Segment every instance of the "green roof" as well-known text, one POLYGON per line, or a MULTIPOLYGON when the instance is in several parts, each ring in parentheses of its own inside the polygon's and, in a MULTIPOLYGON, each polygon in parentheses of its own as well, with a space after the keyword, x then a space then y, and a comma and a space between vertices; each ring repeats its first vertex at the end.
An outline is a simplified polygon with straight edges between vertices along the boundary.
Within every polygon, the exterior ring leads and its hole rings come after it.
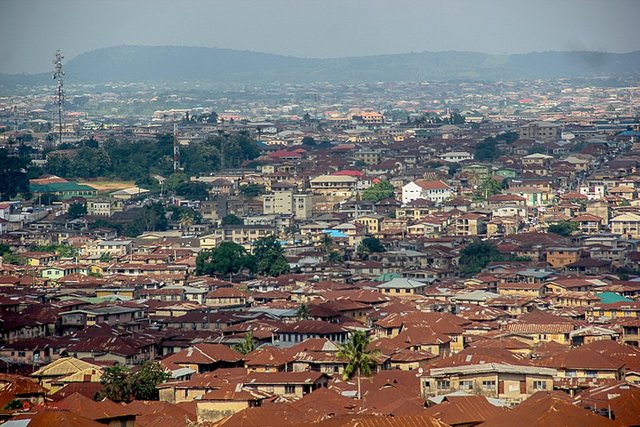
POLYGON ((401 274, 397 273, 384 273, 379 276, 372 280, 375 280, 373 281, 387 282, 392 280, 393 279, 402 277, 401 274))
POLYGON ((56 183, 42 184, 30 184, 30 191, 36 193, 49 193, 58 192, 81 191, 97 191, 95 188, 85 185, 74 182, 54 182, 56 183))
POLYGON ((614 292, 602 292, 604 293, 599 293, 596 295, 600 298, 600 302, 604 304, 608 304, 620 302, 631 302, 632 300, 614 292))

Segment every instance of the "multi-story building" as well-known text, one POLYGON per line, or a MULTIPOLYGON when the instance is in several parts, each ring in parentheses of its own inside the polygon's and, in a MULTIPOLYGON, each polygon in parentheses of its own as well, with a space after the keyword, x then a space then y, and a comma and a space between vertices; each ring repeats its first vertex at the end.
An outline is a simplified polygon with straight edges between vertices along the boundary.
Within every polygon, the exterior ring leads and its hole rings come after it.
POLYGON ((529 139, 545 141, 554 141, 559 139, 561 127, 558 124, 541 121, 536 121, 524 125, 520 127, 519 132, 520 138, 525 139, 529 139))
POLYGON ((309 194, 296 194, 292 191, 276 191, 262 196, 263 206, 263 213, 266 215, 292 215, 298 219, 307 219, 311 217, 313 206, 313 195, 309 194))
POLYGON ((437 203, 441 203, 448 199, 452 196, 453 192, 451 187, 441 181, 419 180, 407 184, 402 187, 402 203, 405 204, 417 199, 423 199, 430 200, 437 203))

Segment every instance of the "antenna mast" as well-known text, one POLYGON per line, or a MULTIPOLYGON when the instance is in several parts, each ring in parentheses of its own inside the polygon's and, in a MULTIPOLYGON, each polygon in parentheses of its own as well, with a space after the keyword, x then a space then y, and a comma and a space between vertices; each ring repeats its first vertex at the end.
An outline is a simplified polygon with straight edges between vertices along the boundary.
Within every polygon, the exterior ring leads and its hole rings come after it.
POLYGON ((64 73, 62 65, 62 60, 65 58, 60 50, 56 50, 55 54, 54 65, 54 70, 53 79, 57 80, 56 97, 56 102, 58 106, 58 116, 59 134, 58 143, 62 145, 63 126, 63 122, 64 92, 64 82, 63 82, 65 73, 64 73))

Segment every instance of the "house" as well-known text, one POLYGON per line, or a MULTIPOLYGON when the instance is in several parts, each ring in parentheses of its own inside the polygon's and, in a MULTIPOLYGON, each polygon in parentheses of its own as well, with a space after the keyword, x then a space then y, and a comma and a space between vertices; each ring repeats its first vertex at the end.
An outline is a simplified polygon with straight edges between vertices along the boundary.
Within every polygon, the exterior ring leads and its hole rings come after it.
POLYGON ((243 386, 247 388, 256 390, 260 392, 272 394, 278 396, 293 398, 300 398, 320 388, 327 388, 330 377, 324 373, 308 371, 309 372, 252 372, 247 375, 243 382, 243 386))
POLYGON ((222 308, 227 308, 225 309, 243 307, 247 305, 247 296, 244 292, 232 287, 220 287, 206 294, 205 305, 209 307, 222 308))
POLYGON ((610 221, 611 232, 624 238, 631 239, 640 239, 640 215, 628 212, 614 217, 610 221))
POLYGON ((239 367, 244 365, 242 354, 224 345, 220 344, 199 343, 191 346, 177 353, 168 356, 161 360, 162 365, 170 369, 181 368, 188 368, 195 372, 200 373, 215 371, 217 369, 239 367))
POLYGON ((468 213, 455 218, 455 236, 477 236, 482 234, 486 234, 487 219, 484 215, 473 213, 468 213))
POLYGON ((453 163, 457 163, 465 161, 474 160, 474 154, 464 151, 450 151, 440 155, 440 159, 446 162, 453 163))
POLYGON ((273 332, 272 338, 273 344, 279 347, 290 347, 296 344, 311 338, 323 338, 331 341, 335 343, 342 343, 346 342, 350 332, 344 327, 337 324, 311 320, 304 320, 289 324, 285 324, 273 332))
POLYGON ((461 391, 505 400, 510 403, 517 403, 522 401, 538 391, 553 390, 553 380, 557 373, 556 369, 528 366, 513 365, 500 363, 484 363, 431 369, 421 379, 422 394, 425 399, 461 391))
POLYGON ((110 217, 116 212, 122 212, 124 209, 124 203, 122 200, 109 198, 106 199, 102 198, 88 199, 86 205, 88 215, 110 217))
POLYGON ((453 196, 453 189, 441 181, 433 181, 420 179, 402 186, 402 203, 405 205, 417 199, 423 199, 432 201, 437 203, 441 203, 453 196))
POLYGON ((429 287, 429 283, 421 282, 405 278, 394 278, 394 279, 376 286, 377 289, 385 295, 403 297, 407 297, 423 293, 425 288, 429 287))
POLYGON ((55 393, 60 387, 60 379, 72 376, 81 373, 88 372, 92 370, 100 370, 101 368, 97 365, 72 357, 62 357, 44 366, 32 373, 32 377, 36 378, 39 384, 46 388, 51 393, 55 393))
POLYGON ((581 248, 571 247, 550 247, 546 249, 546 262, 554 268, 561 268, 565 266, 575 262, 579 260, 583 257, 581 248))

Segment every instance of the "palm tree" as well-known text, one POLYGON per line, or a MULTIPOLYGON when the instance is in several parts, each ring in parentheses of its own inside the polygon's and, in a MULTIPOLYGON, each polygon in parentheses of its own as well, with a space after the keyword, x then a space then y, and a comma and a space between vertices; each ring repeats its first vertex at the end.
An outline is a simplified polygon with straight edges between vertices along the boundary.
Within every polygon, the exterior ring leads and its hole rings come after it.
POLYGON ((185 229, 192 225, 194 221, 194 217, 193 213, 189 212, 184 212, 180 214, 179 220, 179 224, 181 229, 185 229))
POLYGON ((302 304, 298 309, 296 314, 299 319, 304 320, 308 320, 310 317, 310 312, 309 308, 307 304, 302 304))
POLYGON ((370 376, 372 372, 372 368, 377 364, 375 358, 381 353, 377 350, 369 350, 368 347, 370 343, 369 337, 367 333, 363 331, 356 331, 345 344, 340 344, 339 347, 338 357, 347 361, 347 365, 342 375, 343 380, 347 380, 355 374, 357 379, 357 398, 361 400, 361 386, 360 381, 361 375, 370 376))
POLYGON ((240 343, 233 345, 233 349, 243 354, 247 354, 250 353, 256 349, 256 346, 253 337, 253 333, 250 331, 245 334, 244 339, 240 343))
POLYGON ((333 247, 333 239, 327 234, 323 234, 323 236, 320 241, 320 245, 322 249, 326 254, 330 253, 333 247))

